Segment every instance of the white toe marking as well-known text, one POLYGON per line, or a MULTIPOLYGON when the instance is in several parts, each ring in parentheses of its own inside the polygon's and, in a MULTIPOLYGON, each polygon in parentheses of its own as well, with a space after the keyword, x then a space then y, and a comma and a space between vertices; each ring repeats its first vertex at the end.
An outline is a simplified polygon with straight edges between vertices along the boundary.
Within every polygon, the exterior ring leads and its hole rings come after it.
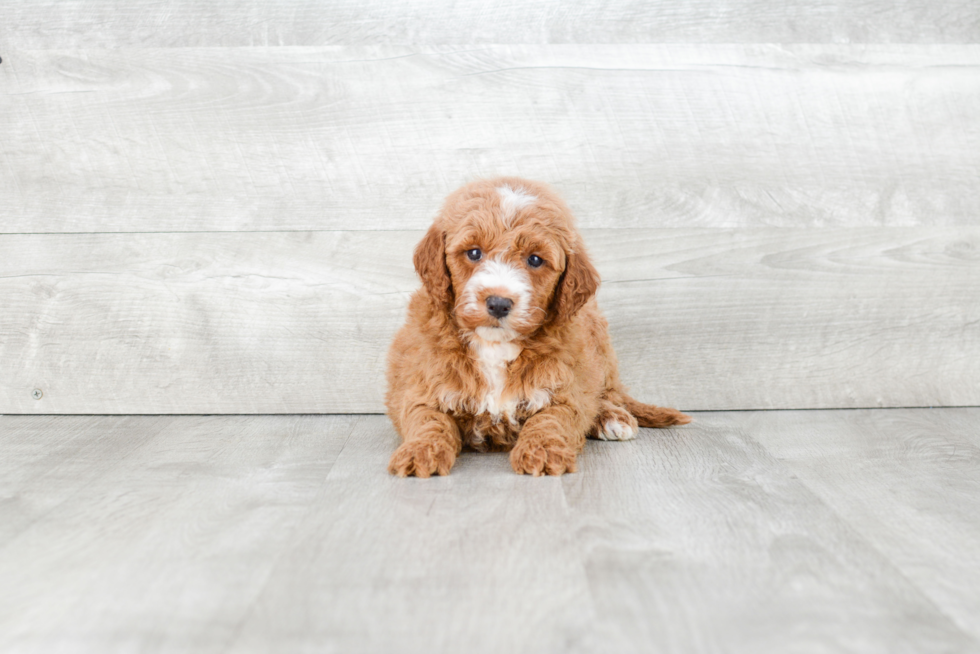
POLYGON ((598 433, 598 438, 602 440, 615 440, 619 441, 630 440, 636 437, 638 431, 627 424, 624 424, 614 419, 610 419, 605 422, 598 433))

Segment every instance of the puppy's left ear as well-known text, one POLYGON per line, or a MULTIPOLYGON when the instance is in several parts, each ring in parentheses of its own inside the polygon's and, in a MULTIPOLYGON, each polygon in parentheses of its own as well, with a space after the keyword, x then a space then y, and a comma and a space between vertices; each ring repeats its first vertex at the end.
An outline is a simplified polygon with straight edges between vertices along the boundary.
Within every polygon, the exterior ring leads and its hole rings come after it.
POLYGON ((414 266, 418 274, 431 297, 439 303, 450 305, 452 298, 451 280, 445 257, 445 233, 434 223, 424 237, 415 248, 413 260, 414 266))
POLYGON ((600 277, 585 251, 583 243, 579 242, 576 246, 575 252, 568 253, 565 271, 559 281, 552 304, 555 322, 560 322, 570 318, 597 292, 600 282, 600 277))

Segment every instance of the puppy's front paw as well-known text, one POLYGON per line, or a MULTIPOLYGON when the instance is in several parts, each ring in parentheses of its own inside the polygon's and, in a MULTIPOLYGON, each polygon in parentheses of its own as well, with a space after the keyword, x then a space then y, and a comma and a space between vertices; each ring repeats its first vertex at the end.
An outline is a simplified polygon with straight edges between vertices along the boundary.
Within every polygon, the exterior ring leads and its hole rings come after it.
POLYGON ((576 453, 565 443, 558 439, 537 439, 519 438, 510 455, 510 461, 513 468, 518 474, 530 474, 538 477, 543 474, 554 475, 560 475, 566 472, 572 473, 576 471, 576 453))
POLYGON ((456 457, 456 450, 451 444, 441 439, 417 439, 403 442, 393 455, 389 463, 388 470, 391 474, 403 477, 414 475, 418 477, 427 478, 433 474, 448 475, 456 457))

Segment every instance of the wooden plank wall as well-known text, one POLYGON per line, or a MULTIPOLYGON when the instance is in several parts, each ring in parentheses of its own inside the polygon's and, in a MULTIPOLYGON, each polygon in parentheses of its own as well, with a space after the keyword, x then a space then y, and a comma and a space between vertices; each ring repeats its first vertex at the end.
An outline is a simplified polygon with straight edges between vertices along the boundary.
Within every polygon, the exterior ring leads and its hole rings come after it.
POLYGON ((27 48, 243 46, 402 44, 593 43, 976 43, 980 38, 980 16, 973 0, 828 0, 824 2, 748 0, 626 0, 622 2, 543 0, 418 0, 410 3, 391 0, 278 0, 213 0, 203 3, 192 0, 77 0, 68 4, 59 0, 36 0, 30 3, 2 0, 0 10, 6 19, 0 27, 0 41, 15 40, 27 48))
POLYGON ((0 256, 0 413, 183 413, 376 412, 382 410, 384 355, 415 281, 410 251, 446 193, 473 177, 511 173, 551 182, 569 200, 606 281, 599 298, 609 317, 626 379, 638 397, 691 409, 980 405, 980 7, 970 2, 839 3, 683 3, 504 3, 212 3, 84 1, 0 4, 0 256))

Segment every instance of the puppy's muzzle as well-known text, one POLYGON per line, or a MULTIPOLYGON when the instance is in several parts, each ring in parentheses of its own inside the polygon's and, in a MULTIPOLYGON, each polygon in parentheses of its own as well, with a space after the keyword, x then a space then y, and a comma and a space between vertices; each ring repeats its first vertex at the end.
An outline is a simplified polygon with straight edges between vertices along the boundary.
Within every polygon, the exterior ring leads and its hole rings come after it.
POLYGON ((507 316, 513 305, 513 301, 509 299, 496 296, 491 296, 486 299, 487 310, 490 315, 499 320, 507 316))

